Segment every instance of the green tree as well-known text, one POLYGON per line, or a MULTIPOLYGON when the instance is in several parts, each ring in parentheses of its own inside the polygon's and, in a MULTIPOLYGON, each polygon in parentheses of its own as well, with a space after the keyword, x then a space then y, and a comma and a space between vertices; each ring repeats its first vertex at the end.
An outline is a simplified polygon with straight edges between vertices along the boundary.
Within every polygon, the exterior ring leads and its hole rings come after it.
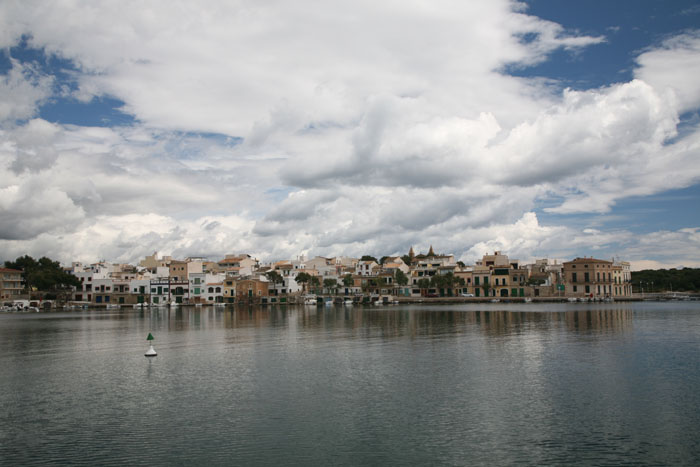
POLYGON ((377 259, 374 257, 369 255, 365 255, 361 257, 361 261, 373 261, 378 263, 377 259))
POLYGON ((408 278, 404 272, 399 269, 396 269, 395 276, 396 283, 401 286, 407 285, 408 283, 408 278))
POLYGON ((533 277, 531 277, 526 281, 526 285, 531 286, 539 286, 545 283, 546 281, 545 279, 533 277))
POLYGON ((332 293, 335 294, 337 289, 338 283, 336 279, 328 278, 327 278, 323 280, 323 284, 324 288, 328 290, 332 293))
POLYGON ((644 291, 674 291, 685 292, 700 291, 700 268, 684 268, 682 269, 670 269, 631 271, 631 283, 634 287, 635 292, 640 292, 640 284, 644 291))
POLYGON ((276 271, 270 271, 264 274, 268 278, 268 280, 274 283, 275 284, 280 283, 284 283, 284 280, 282 276, 276 271))
POLYGON ((354 280, 351 274, 347 273, 342 279, 343 285, 346 287, 352 287, 354 284, 354 280))
POLYGON ((81 287, 80 279, 65 271, 58 262, 42 256, 38 261, 30 256, 26 255, 17 259, 14 261, 5 261, 5 267, 13 269, 22 270, 25 285, 28 290, 36 289, 43 292, 52 292, 72 286, 77 287, 81 287))
POLYGON ((319 277, 317 276, 310 276, 309 282, 310 286, 314 288, 315 292, 318 293, 318 287, 319 287, 321 283, 319 277))
POLYGON ((418 286, 421 291, 421 295, 425 295, 424 291, 430 288, 430 279, 426 278, 422 278, 418 280, 416 285, 418 286))
POLYGON ((306 287, 309 282, 311 277, 308 273, 304 272, 303 272, 296 274, 295 280, 297 283, 302 285, 303 290, 304 294, 306 291, 306 287))
POLYGON ((410 266, 412 262, 411 257, 408 255, 403 255, 401 258, 406 265, 410 266))

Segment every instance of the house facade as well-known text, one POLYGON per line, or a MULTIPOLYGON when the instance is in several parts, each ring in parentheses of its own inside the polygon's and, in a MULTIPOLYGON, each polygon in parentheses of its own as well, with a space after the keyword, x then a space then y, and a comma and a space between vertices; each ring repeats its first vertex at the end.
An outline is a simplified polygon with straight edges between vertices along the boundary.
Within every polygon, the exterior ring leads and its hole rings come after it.
POLYGON ((22 271, 8 268, 0 268, 0 299, 5 300, 12 300, 16 299, 21 295, 23 290, 22 281, 22 271))

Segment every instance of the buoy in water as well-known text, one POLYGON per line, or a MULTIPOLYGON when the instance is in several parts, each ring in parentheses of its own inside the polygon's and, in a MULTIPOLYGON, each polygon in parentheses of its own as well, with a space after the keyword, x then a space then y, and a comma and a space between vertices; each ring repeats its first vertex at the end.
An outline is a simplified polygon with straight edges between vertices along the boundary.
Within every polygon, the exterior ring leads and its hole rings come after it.
MULTIPOLYGON (((153 357, 157 356, 157 353, 154 348, 152 344, 150 344, 149 348, 145 354, 146 357, 153 357)), ((147 341, 151 341, 155 339, 154 338, 150 332, 147 338, 147 341)))
POLYGON ((146 357, 153 357, 157 356, 157 353, 154 348, 153 345, 150 345, 150 346, 146 353, 145 354, 146 357))

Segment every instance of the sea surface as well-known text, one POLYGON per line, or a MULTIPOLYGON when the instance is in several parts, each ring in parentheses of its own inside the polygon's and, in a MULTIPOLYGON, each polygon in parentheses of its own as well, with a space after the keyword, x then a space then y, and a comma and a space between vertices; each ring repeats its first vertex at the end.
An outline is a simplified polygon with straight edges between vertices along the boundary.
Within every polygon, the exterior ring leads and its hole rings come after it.
POLYGON ((325 465, 700 465, 700 302, 642 302, 621 304, 500 304, 364 307, 284 307, 217 309, 105 310, 0 315, 0 465, 325 465), (145 358, 148 334, 153 333, 157 358, 145 358))

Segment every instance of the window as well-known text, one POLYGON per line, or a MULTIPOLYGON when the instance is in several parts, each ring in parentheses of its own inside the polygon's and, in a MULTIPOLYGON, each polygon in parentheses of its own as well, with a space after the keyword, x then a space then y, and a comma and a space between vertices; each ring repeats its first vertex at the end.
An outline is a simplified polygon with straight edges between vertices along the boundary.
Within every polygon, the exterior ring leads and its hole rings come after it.
POLYGON ((584 282, 590 282, 590 279, 589 274, 590 273, 586 272, 584 274, 584 282))
POLYGON ((590 286, 586 285, 585 287, 585 291, 587 294, 590 293, 590 286))
POLYGON ((577 273, 573 272, 575 273, 572 273, 572 282, 577 282, 577 273))
POLYGON ((573 292, 577 292, 577 287, 575 284, 573 287, 573 292))

